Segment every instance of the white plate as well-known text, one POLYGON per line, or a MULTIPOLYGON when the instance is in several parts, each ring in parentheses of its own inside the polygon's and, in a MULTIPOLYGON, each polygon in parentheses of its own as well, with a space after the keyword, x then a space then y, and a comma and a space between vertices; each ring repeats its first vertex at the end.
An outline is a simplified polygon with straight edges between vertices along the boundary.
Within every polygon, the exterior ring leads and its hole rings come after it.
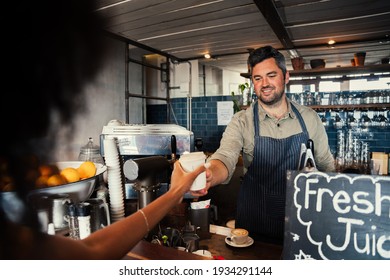
POLYGON ((210 252, 206 250, 198 250, 193 252, 192 253, 194 254, 207 257, 212 257, 212 256, 211 252, 210 252))
POLYGON ((225 240, 226 244, 227 244, 233 247, 247 247, 251 246, 254 242, 254 240, 250 237, 248 235, 248 239, 246 243, 242 244, 235 244, 235 243, 231 241, 230 237, 226 237, 225 240))

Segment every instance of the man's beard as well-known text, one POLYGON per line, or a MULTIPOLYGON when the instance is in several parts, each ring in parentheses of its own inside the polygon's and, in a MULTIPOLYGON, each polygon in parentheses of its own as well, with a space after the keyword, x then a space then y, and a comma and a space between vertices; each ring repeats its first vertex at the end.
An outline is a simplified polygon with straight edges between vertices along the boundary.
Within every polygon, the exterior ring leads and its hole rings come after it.
POLYGON ((270 100, 266 100, 263 98, 262 97, 261 93, 259 94, 260 98, 260 101, 264 104, 270 106, 274 105, 280 102, 282 99, 284 95, 284 89, 280 90, 282 91, 276 92, 274 94, 272 99, 270 100))

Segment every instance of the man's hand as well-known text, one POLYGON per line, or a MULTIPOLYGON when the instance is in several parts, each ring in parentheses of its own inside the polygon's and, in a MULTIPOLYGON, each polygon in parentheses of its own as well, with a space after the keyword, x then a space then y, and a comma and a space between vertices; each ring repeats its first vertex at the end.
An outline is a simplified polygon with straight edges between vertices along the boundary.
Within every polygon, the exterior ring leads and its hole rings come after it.
POLYGON ((174 162, 174 169, 172 173, 171 180, 171 185, 170 190, 177 191, 181 192, 182 195, 189 191, 194 181, 200 173, 207 171, 205 165, 202 165, 195 169, 194 171, 190 172, 185 172, 182 167, 179 161, 174 162))
POLYGON ((197 197, 203 196, 207 194, 208 193, 208 189, 211 187, 211 183, 212 173, 210 169, 209 168, 211 164, 210 163, 206 163, 204 164, 206 175, 206 184, 205 188, 204 188, 200 190, 194 191, 190 191, 191 195, 197 197))

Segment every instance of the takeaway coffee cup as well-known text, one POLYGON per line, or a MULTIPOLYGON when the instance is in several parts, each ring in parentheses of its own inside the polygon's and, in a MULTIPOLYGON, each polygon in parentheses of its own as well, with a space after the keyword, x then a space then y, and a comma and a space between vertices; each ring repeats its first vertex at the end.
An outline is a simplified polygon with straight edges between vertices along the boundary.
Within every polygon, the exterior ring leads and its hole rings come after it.
POLYGON ((231 230, 231 238, 232 242, 238 245, 241 245, 246 243, 248 239, 249 235, 249 233, 246 229, 240 228, 236 228, 231 230))
MULTIPOLYGON (((198 167, 204 164, 205 164, 206 157, 204 153, 202 152, 194 152, 192 153, 185 153, 180 157, 179 161, 186 172, 192 172, 198 167)), ((195 180, 190 190, 193 191, 201 190, 201 189, 205 188, 206 184, 206 173, 202 171, 195 180)))

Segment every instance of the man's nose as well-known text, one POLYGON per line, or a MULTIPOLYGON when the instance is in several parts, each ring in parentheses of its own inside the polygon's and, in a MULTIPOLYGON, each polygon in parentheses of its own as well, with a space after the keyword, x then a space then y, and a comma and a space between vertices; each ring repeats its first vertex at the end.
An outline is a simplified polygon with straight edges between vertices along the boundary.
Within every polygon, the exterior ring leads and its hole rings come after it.
POLYGON ((262 89, 263 87, 267 87, 269 84, 269 79, 266 77, 264 77, 261 81, 261 85, 262 89))

